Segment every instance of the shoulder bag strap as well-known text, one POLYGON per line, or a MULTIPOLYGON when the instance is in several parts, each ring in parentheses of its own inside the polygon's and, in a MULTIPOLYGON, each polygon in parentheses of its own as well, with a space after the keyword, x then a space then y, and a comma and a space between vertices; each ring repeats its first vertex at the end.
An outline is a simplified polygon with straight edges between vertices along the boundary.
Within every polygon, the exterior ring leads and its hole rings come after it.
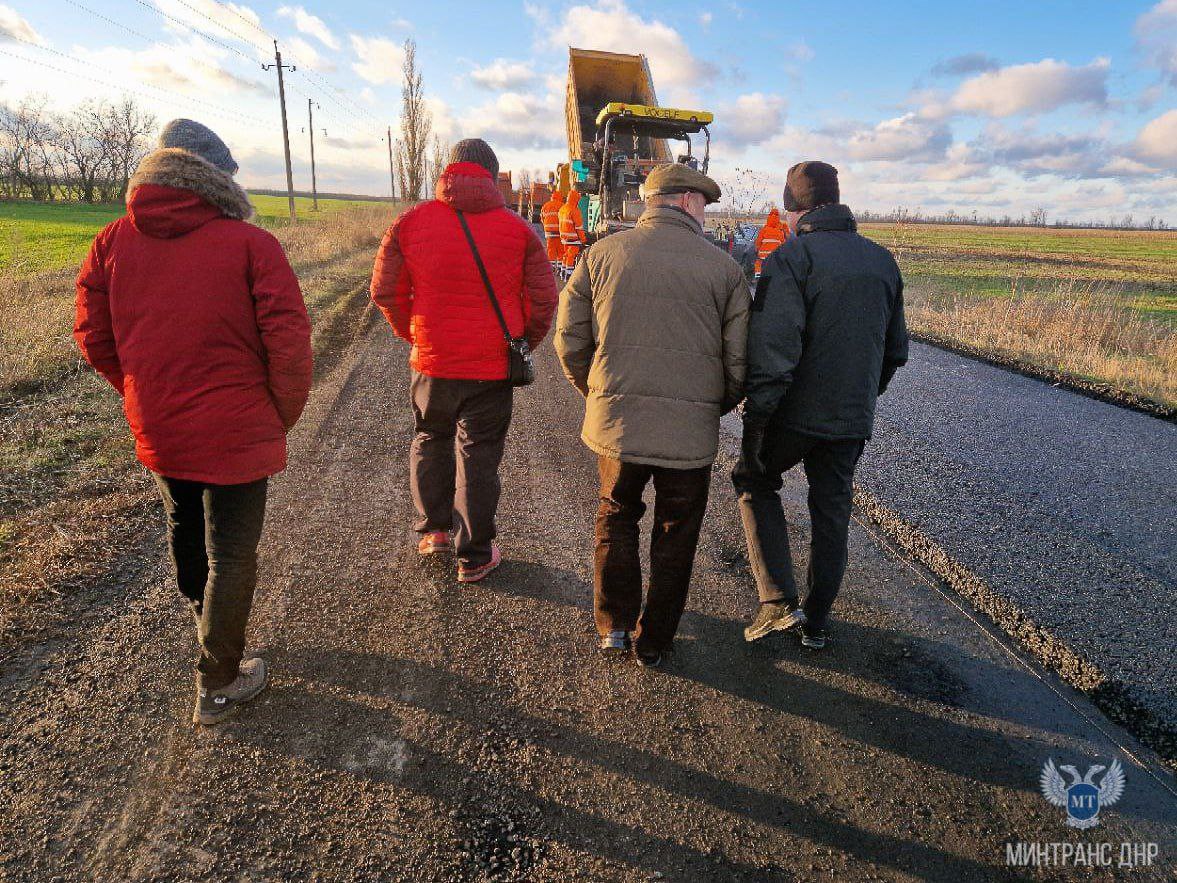
POLYGON ((494 291, 488 274, 476 245, 470 229, 462 211, 455 209, 457 215, 475 260, 478 269, 506 339, 510 344, 512 340, 510 331, 494 291))

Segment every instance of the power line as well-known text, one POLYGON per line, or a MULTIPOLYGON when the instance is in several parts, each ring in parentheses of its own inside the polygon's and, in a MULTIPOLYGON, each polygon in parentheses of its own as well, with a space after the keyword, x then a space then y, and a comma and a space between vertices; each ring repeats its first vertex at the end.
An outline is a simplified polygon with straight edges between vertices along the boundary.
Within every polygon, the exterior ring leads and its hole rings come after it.
POLYGON ((247 24, 267 37, 269 39, 273 41, 274 37, 257 23, 247 18, 232 7, 218 0, 213 0, 220 6, 247 24))
POLYGON ((64 1, 84 11, 95 17, 119 28, 141 39, 150 44, 154 44, 157 41, 128 26, 90 8, 74 0, 66 0, 64 1))
POLYGON ((259 60, 248 55, 235 46, 231 45, 195 28, 190 24, 167 13, 145 0, 135 0, 138 4, 211 43, 236 54, 252 64, 258 64, 259 60))
MULTIPOLYGON (((221 22, 218 21, 199 9, 193 6, 186 0, 175 0, 175 1, 195 14, 202 17, 213 25, 219 28, 241 42, 247 45, 254 46, 255 44, 248 38, 244 37, 221 22)), ((228 7, 224 7, 229 11, 236 15, 243 20, 248 21, 233 10, 228 7)), ((266 34, 269 39, 273 39, 270 35, 266 34)), ((267 32, 261 31, 264 35, 267 32)))
MULTIPOLYGON (((0 48, 0 54, 28 63, 36 65, 70 77, 81 79, 119 91, 137 95, 153 101, 161 100, 158 95, 151 95, 140 90, 117 83, 63 69, 55 65, 0 48)), ((148 88, 174 95, 186 101, 206 107, 209 113, 256 125, 265 125, 261 121, 179 93, 153 86, 147 85, 148 88)), ((93 67, 89 63, 64 54, 54 53, 73 61, 93 67)), ((113 72, 98 68, 116 76, 113 72)))
MULTIPOLYGON (((195 27, 191 24, 167 13, 145 0, 136 0, 136 2, 197 36, 234 53, 251 64, 257 64, 259 59, 251 57, 236 47, 195 27)), ((244 44, 251 46, 256 45, 247 38, 193 6, 186 0, 175 0, 181 5, 244 44)), ((340 102, 337 96, 326 86, 307 83, 323 93, 325 100, 334 104, 350 116, 361 119, 340 102)), ((218 0, 213 1, 260 32, 269 36, 265 30, 218 0)), ((363 121, 374 128, 376 123, 369 118, 363 121)), ((315 81, 323 82, 313 72, 309 71, 315 81)), ((336 117, 342 126, 350 126, 350 124, 336 117)), ((67 0, 75 5, 80 6, 75 0, 67 0)), ((131 30, 121 25, 125 30, 131 30)))

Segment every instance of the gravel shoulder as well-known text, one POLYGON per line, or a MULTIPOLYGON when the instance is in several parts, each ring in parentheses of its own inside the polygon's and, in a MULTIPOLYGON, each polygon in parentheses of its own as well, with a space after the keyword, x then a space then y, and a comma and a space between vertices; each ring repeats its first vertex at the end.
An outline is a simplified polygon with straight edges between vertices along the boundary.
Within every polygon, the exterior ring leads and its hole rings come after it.
MULTIPOLYGON (((322 380, 292 441, 292 467, 274 483, 252 639, 273 664, 273 687, 236 720, 212 731, 191 728, 191 628, 167 578, 158 534, 146 530, 127 554, 141 569, 115 572, 72 600, 68 626, 6 659, 0 672, 0 880, 29 880, 721 881, 1070 879, 1073 871, 1013 871, 1004 866, 1007 841, 1162 843, 1160 865, 1092 870, 1088 879, 1169 880, 1177 829, 1173 794, 1125 756, 1129 789, 1094 832, 1075 832, 1038 793, 1038 772, 1048 756, 1081 766, 1106 761, 1115 748, 1085 719, 1099 714, 1076 695, 1080 715, 857 526, 852 533, 851 562, 830 653, 810 658, 787 635, 746 646, 740 630, 755 601, 730 483, 731 449, 720 459, 678 654, 665 672, 602 662, 592 650, 590 557, 595 465, 576 437, 581 404, 544 347, 537 386, 519 393, 505 468, 501 531, 508 563, 483 585, 458 587, 448 566, 417 560, 408 529, 406 454, 410 432, 405 351, 370 312, 353 346, 322 380)), ((786 490, 789 510, 804 531, 804 485, 793 477, 786 490)), ((1103 721, 1099 725, 1147 758, 1125 734, 1103 721)))

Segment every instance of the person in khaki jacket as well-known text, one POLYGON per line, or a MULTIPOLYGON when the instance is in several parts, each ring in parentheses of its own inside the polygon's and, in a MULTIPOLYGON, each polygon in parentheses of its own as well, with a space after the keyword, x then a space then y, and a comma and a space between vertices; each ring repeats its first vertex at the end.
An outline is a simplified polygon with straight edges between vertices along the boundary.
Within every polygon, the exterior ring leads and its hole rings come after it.
POLYGON ((595 530, 594 611, 602 652, 624 654, 632 647, 642 664, 657 665, 671 648, 685 604, 718 445, 719 420, 742 399, 750 292, 739 265, 702 235, 705 206, 720 199, 720 188, 712 179, 682 164, 666 164, 652 170, 644 186, 646 209, 634 229, 603 238, 585 253, 561 296, 555 345, 566 376, 587 399, 581 440, 599 457, 600 501, 595 530), (638 523, 644 513, 643 490, 652 479, 655 491, 650 580, 643 613, 638 523))

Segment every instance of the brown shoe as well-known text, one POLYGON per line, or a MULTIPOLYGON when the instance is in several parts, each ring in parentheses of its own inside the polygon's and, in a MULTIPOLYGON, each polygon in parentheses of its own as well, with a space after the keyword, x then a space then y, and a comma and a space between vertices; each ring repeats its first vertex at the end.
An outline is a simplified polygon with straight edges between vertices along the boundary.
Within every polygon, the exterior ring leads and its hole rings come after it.
POLYGON ((200 689, 194 711, 193 722, 207 726, 217 725, 235 714, 239 707, 257 696, 267 685, 268 680, 266 663, 260 658, 255 657, 241 663, 237 678, 227 686, 214 690, 200 689))

